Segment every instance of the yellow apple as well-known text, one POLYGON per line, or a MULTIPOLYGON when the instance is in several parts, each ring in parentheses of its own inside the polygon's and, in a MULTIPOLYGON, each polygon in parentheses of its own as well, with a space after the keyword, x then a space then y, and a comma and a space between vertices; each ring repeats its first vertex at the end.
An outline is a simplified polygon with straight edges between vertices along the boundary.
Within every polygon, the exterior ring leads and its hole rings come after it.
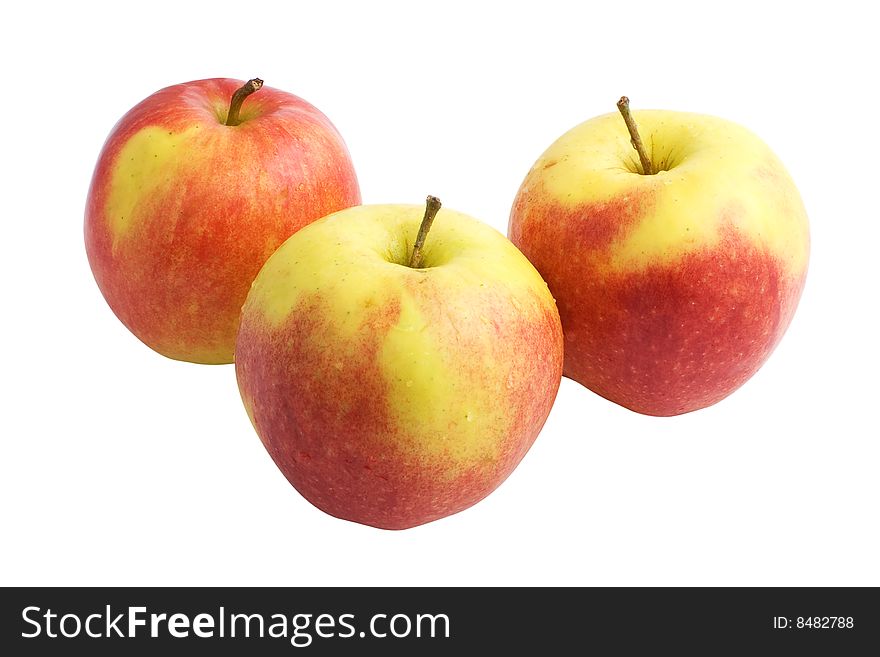
POLYGON ((565 374, 606 398, 639 412, 654 415, 674 415, 709 406, 730 394, 754 374, 772 352, 791 321, 804 284, 809 252, 808 220, 798 191, 781 162, 759 138, 743 127, 713 116, 667 111, 639 111, 629 115, 638 129, 631 135, 624 120, 616 113, 599 116, 575 127, 550 146, 527 174, 512 208, 508 235, 544 276, 558 304, 565 335, 565 374), (632 141, 640 136, 648 173, 632 141))
POLYGON ((239 389, 253 425, 273 459, 292 485, 314 505, 334 516, 382 528, 401 529, 425 523, 465 509, 493 491, 520 462, 545 422, 559 386, 562 369, 562 332, 555 303, 544 281, 524 256, 500 233, 468 216, 443 208, 421 249, 413 248, 425 208, 405 204, 352 207, 324 218, 298 231, 273 254, 259 273, 243 307, 235 357, 239 389), (421 263, 411 263, 414 251, 420 251, 421 263))

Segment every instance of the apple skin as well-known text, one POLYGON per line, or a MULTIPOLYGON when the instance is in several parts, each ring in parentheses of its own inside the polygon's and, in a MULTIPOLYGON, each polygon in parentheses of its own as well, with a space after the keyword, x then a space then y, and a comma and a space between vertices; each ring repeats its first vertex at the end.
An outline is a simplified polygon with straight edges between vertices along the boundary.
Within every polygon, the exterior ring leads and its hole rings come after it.
POLYGON ((100 154, 91 183, 85 213, 85 242, 89 263, 102 294, 122 323, 151 348, 173 359, 212 364, 231 363, 240 310, 255 275, 272 252, 291 234, 315 219, 360 202, 359 187, 347 148, 331 122, 308 102, 288 93, 265 86, 243 102, 240 125, 224 126, 231 96, 244 82, 231 79, 209 79, 180 84, 160 90, 131 109, 113 128, 100 154))
POLYGON ((465 215, 441 208, 426 239, 421 270, 405 266, 425 208, 403 204, 353 207, 313 223, 287 240, 260 271, 244 306, 236 353, 236 370, 241 396, 255 429, 280 470, 308 501, 333 516, 385 529, 405 529, 464 510, 489 494, 511 473, 533 443, 553 404, 562 374, 562 331, 556 306, 544 281, 522 254, 499 232, 465 215))
POLYGON ((734 392, 762 366, 789 326, 804 285, 809 253, 808 219, 796 187, 779 160, 761 140, 743 127, 716 117, 651 109, 632 113, 658 174, 642 175, 624 122, 618 113, 596 117, 567 132, 542 155, 525 178, 513 204, 508 235, 542 274, 558 303, 565 336, 565 375, 612 401, 646 415, 671 416, 707 407, 734 392))

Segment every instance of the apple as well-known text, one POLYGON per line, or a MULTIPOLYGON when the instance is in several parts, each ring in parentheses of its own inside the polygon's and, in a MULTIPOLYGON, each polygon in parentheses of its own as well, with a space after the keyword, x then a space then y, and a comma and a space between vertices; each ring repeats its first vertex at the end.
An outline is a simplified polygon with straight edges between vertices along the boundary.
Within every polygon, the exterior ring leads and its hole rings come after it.
POLYGON ((131 109, 113 128, 100 154, 88 194, 85 216, 85 245, 96 282, 113 312, 142 342, 170 358, 201 363, 230 363, 232 358, 240 310, 254 277, 270 254, 290 235, 313 220, 360 202, 359 187, 347 148, 331 122, 311 104, 289 93, 263 86, 260 80, 208 79, 181 84, 158 91, 131 109))
POLYGON ((792 320, 804 283, 809 255, 808 220, 798 191, 779 159, 759 138, 743 127, 716 117, 669 111, 630 111, 625 97, 618 106, 625 120, 616 114, 602 115, 576 126, 551 145, 529 171, 516 196, 510 216, 509 236, 544 276, 558 304, 565 336, 565 375, 614 402, 646 415, 669 416, 704 408, 728 396, 754 374, 770 355, 792 320))
POLYGON ((502 234, 470 217, 444 208, 429 236, 424 239, 440 203, 430 196, 427 209, 410 205, 361 206, 337 212, 298 231, 271 256, 258 275, 244 305, 236 349, 235 368, 242 399, 258 435, 285 477, 308 501, 333 516, 385 529, 409 528, 461 511, 487 496, 511 473, 535 440, 552 406, 562 374, 562 331, 555 303, 544 281, 522 254, 502 234))

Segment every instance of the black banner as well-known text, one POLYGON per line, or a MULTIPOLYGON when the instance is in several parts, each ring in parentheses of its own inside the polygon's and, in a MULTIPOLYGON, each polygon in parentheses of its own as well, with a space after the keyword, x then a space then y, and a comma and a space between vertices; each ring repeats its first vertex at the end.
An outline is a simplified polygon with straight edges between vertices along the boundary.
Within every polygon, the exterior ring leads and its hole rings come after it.
POLYGON ((191 589, 141 588, 8 588, 2 590, 2 652, 6 655, 62 655, 74 650, 88 655, 159 654, 164 656, 201 654, 424 655, 468 654, 480 648, 517 654, 633 654, 635 650, 664 654, 711 654, 735 649, 747 654, 867 654, 880 648, 880 598, 876 589, 808 588, 553 589, 539 588, 464 589, 458 588, 213 588, 191 589))

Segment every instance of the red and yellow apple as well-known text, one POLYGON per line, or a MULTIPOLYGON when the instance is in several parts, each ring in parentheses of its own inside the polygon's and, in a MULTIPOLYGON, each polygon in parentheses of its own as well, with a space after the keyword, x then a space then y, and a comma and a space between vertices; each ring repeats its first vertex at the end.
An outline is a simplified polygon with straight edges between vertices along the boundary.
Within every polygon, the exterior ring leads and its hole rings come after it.
POLYGON ((292 236, 272 255, 257 276, 243 309, 235 356, 239 389, 252 423, 272 458, 293 486, 315 506, 339 518, 387 529, 405 529, 461 511, 488 495, 512 472, 531 446, 552 407, 562 373, 562 333, 556 306, 547 286, 526 258, 499 232, 463 214, 442 209, 421 249, 414 248, 424 208, 404 204, 353 207, 315 222, 292 236), (409 267, 413 249, 421 253, 421 262, 409 267))
POLYGON ((331 122, 311 104, 289 93, 263 86, 260 80, 209 79, 172 86, 155 93, 131 109, 112 130, 100 154, 89 191, 85 215, 85 243, 93 275, 112 310, 133 333, 154 350, 174 359, 203 363, 231 363, 240 310, 254 277, 270 254, 292 233, 319 217, 360 202, 359 188, 347 148, 331 122), (235 109, 230 112, 233 96, 237 96, 235 109))
POLYGON ((551 145, 530 170, 517 194, 510 217, 509 236, 545 278, 558 304, 565 335, 565 374, 606 398, 640 413, 663 416, 674 415, 706 407, 726 397, 753 375, 773 351, 791 321, 804 284, 809 252, 808 220, 798 192, 781 162, 760 139, 740 125, 709 116, 668 111, 638 111, 633 114, 651 170, 646 176, 624 119, 614 112, 580 124, 551 145))

